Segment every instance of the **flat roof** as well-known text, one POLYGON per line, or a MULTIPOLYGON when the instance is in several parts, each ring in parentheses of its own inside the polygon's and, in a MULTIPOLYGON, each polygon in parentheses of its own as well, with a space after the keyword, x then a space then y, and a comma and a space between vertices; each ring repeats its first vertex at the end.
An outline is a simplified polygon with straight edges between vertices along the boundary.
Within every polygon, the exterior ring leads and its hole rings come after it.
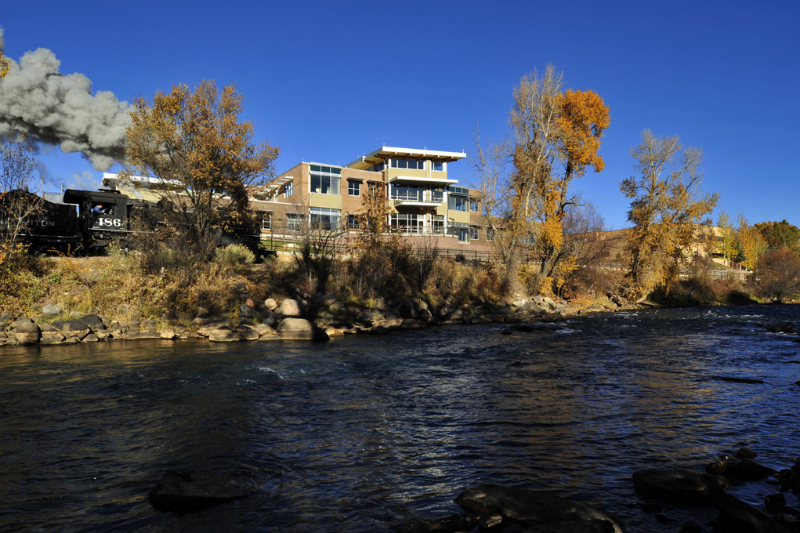
POLYGON ((361 169, 365 169, 371 166, 382 162, 391 158, 397 158, 427 160, 431 160, 445 162, 454 162, 466 157, 466 152, 452 152, 422 149, 383 146, 383 147, 357 159, 345 166, 347 167, 361 169))

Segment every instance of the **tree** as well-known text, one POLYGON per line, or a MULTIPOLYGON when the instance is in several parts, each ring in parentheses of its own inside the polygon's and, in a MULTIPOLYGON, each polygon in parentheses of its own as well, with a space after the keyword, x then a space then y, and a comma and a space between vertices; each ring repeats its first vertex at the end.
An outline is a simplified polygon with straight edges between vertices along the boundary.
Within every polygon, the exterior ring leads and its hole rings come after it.
POLYGON ((784 220, 777 222, 764 222, 754 224, 755 228, 759 231, 770 249, 781 248, 788 248, 796 252, 800 251, 800 229, 784 220))
POLYGON ((735 231, 729 215, 724 210, 720 210, 717 224, 720 233, 719 236, 718 251, 726 260, 733 261, 738 253, 735 244, 735 231))
POLYGON ((738 216, 738 226, 735 234, 737 254, 736 260, 746 268, 751 270, 755 269, 757 264, 768 248, 768 245, 762 234, 755 226, 751 226, 744 215, 740 213, 738 216))
POLYGON ((1 28, 0 30, 0 78, 5 77, 9 71, 10 65, 10 61, 3 53, 3 49, 4 41, 1 28))
POLYGON ((135 173, 144 173, 157 179, 164 199, 170 206, 176 217, 174 230, 183 238, 204 242, 215 229, 236 225, 247 216, 247 187, 262 185, 272 178, 274 162, 280 151, 266 142, 257 145, 253 143, 254 130, 252 122, 240 121, 243 98, 233 85, 226 86, 220 91, 213 81, 205 80, 191 92, 186 85, 173 86, 169 93, 156 92, 151 103, 140 96, 134 100, 130 125, 127 129, 127 160, 121 177, 132 178, 135 173))
POLYGON ((712 211, 718 199, 718 194, 703 194, 699 188, 703 176, 701 171, 702 151, 691 147, 684 149, 677 136, 658 138, 649 129, 642 133, 642 143, 631 149, 631 155, 636 161, 634 167, 640 176, 627 179, 620 184, 621 191, 632 200, 627 219, 634 225, 629 232, 627 245, 631 258, 629 295, 633 297, 645 296, 656 286, 663 285, 668 292, 670 286, 678 277, 680 268, 686 261, 686 252, 698 239, 696 228, 704 216, 712 211))
POLYGON ((571 181, 582 176, 590 166, 598 173, 605 167, 599 154, 600 140, 609 124, 608 108, 597 94, 591 91, 562 90, 564 76, 549 65, 541 78, 536 71, 523 77, 513 93, 514 101, 509 119, 513 139, 508 143, 495 145, 483 150, 478 139, 478 150, 473 163, 482 182, 482 201, 485 223, 492 228, 507 257, 513 261, 516 255, 510 252, 522 244, 528 245, 538 267, 531 288, 535 291, 557 289, 560 272, 567 255, 564 244, 563 222, 569 206, 576 203, 569 191, 571 181), (507 173, 497 168, 502 167, 501 157, 511 161, 512 169, 507 173))
POLYGON ((790 298, 800 295, 800 258, 797 253, 787 248, 777 248, 768 252, 759 259, 756 269, 758 281, 758 290, 761 295, 782 302, 790 298))
POLYGON ((21 146, 2 145, 0 149, 0 228, 6 243, 12 244, 17 243, 20 237, 27 232, 28 226, 31 220, 42 208, 42 199, 31 191, 34 174, 34 160, 28 153, 27 149, 21 146))

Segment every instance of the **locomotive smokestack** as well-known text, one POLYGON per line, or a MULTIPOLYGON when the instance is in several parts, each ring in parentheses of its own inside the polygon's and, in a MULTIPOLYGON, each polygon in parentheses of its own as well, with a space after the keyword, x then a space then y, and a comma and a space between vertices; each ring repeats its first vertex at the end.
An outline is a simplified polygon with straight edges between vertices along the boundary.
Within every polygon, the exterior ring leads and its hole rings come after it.
MULTIPOLYGON (((92 82, 81 73, 63 74, 59 71, 60 62, 51 50, 40 48, 32 52, 26 52, 18 63, 11 61, 11 67, 6 77, 0 79, 0 138, 4 141, 18 141, 24 139, 28 142, 57 145, 66 153, 81 152, 99 172, 106 170, 116 161, 123 157, 125 148, 125 128, 130 122, 127 102, 118 100, 111 91, 91 92, 92 82)), ((3 31, 0 27, 0 48, 4 44, 3 31)))

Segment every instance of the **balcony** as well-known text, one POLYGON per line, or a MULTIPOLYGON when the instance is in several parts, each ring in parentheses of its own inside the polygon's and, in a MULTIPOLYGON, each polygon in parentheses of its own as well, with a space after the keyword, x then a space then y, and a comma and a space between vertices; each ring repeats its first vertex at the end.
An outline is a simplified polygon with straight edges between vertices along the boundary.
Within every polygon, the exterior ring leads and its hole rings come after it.
POLYGON ((444 193, 440 191, 431 191, 411 190, 401 191, 393 191, 389 199, 394 201, 395 205, 418 206, 438 207, 444 202, 444 193))

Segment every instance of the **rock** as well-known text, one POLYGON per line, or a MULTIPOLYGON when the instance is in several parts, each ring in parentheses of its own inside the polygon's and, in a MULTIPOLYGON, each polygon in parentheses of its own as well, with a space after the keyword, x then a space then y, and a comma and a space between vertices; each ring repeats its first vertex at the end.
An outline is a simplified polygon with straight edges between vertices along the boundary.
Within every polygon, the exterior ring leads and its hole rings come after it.
POLYGON ((729 487, 728 480, 721 476, 685 470, 668 470, 648 469, 634 473, 633 478, 635 487, 642 493, 649 496, 654 496, 676 500, 684 500, 703 501, 717 494, 727 491, 729 487))
POLYGON ((406 330, 416 330, 423 329, 423 325, 416 320, 412 318, 407 318, 402 320, 402 323, 400 324, 400 328, 406 330))
POLYGON ((256 310, 252 307, 244 304, 239 307, 239 316, 241 317, 252 318, 256 316, 256 310))
POLYGON ((278 336, 286 340, 318 340, 316 341, 328 340, 328 335, 314 324, 306 319, 298 318, 284 318, 280 323, 277 329, 278 336))
POLYGON ((412 301, 404 298, 398 301, 396 305, 397 310, 400 317, 405 319, 410 318, 414 318, 416 314, 416 310, 414 305, 412 301))
POLYGON ((296 318, 302 316, 300 305, 297 300, 291 299, 285 299, 281 304, 280 308, 280 312, 283 317, 291 317, 296 318))
POLYGON ((687 520, 681 524, 681 528, 678 533, 700 533, 704 532, 704 528, 698 523, 692 520, 687 520))
POLYGON ((760 533, 784 533, 789 532, 782 525, 754 507, 729 494, 718 494, 713 499, 713 504, 720 512, 718 520, 724 531, 730 531, 760 533))
POLYGON ((264 301, 264 306, 270 311, 274 311, 278 306, 276 300, 272 298, 269 298, 264 301))
POLYGON ((171 329, 166 329, 160 332, 159 336, 161 339, 170 340, 174 339, 178 336, 175 331, 175 330, 170 328, 171 329))
POLYGON ((261 336, 265 336, 276 337, 277 335, 277 330, 269 325, 262 323, 263 324, 258 324, 254 326, 255 331, 261 336))
POLYGON ((95 314, 89 314, 81 317, 78 321, 84 324, 94 331, 107 329, 106 328, 101 318, 95 314))
POLYGON ((744 459, 739 462, 721 460, 713 463, 706 467, 706 473, 724 476, 729 479, 733 479, 743 481, 748 481, 759 480, 777 474, 776 470, 761 464, 751 459, 744 459))
POLYGON ((59 331, 55 330, 51 331, 42 331, 39 341, 40 344, 59 344, 64 342, 65 338, 59 331))
POLYGON ((428 309, 420 309, 419 313, 418 314, 418 318, 420 321, 427 322, 433 319, 433 317, 431 313, 428 309))
POLYGON ((27 326, 31 324, 36 324, 31 318, 26 316, 23 316, 12 322, 11 321, 10 327, 14 329, 18 329, 21 327, 27 326))
POLYGON ((748 447, 743 447, 735 452, 735 456, 741 459, 752 459, 756 458, 758 454, 755 451, 748 447))
POLYGON ((240 341, 239 335, 228 326, 222 326, 214 328, 208 330, 208 340, 211 342, 236 342, 240 341))
MULTIPOLYGON (((131 340, 154 339, 160 339, 160 333, 156 331, 131 331, 126 334, 124 338, 131 340)), ((117 337, 116 333, 114 336, 117 337)))
POLYGON ((542 313, 541 318, 543 322, 558 322, 566 320, 561 313, 557 312, 548 312, 546 311, 542 313))
POLYGON ((67 340, 74 339, 78 341, 82 340, 87 335, 91 333, 91 329, 85 324, 77 320, 69 320, 65 321, 54 321, 51 325, 57 328, 63 333, 67 340))
POLYGON ((475 521, 466 516, 458 515, 452 515, 444 518, 415 521, 404 524, 397 529, 397 533, 452 533, 471 530, 475 525, 475 521))
POLYGON ((224 474, 200 473, 192 473, 181 471, 171 471, 164 475, 162 479, 150 490, 149 497, 150 503, 157 510, 181 513, 187 513, 204 509, 246 497, 254 491, 250 483, 236 479, 224 474))
POLYGON ((774 513, 779 512, 786 506, 787 502, 785 495, 782 493, 775 493, 777 494, 767 495, 764 500, 764 505, 769 511, 774 513))
POLYGON ((781 322, 775 324, 769 325, 767 328, 768 331, 774 333, 794 333, 795 330, 793 325, 788 322, 781 322))
POLYGON ((320 294, 314 299, 314 304, 320 307, 329 307, 338 301, 337 296, 330 294, 326 294, 324 295, 320 294))
POLYGON ((158 324, 155 320, 149 319, 144 321, 140 325, 140 330, 148 332, 157 332, 158 324))
POLYGON ((237 335, 241 341, 253 341, 259 339, 260 335, 254 327, 248 325, 240 324, 234 330, 237 335))
POLYGON ((99 339, 95 334, 91 333, 85 337, 80 341, 83 342, 97 342, 100 340, 99 339))
POLYGON ((23 317, 14 322, 14 337, 19 344, 31 344, 38 343, 40 338, 41 332, 40 327, 27 317, 23 317))
POLYGON ((111 338, 115 337, 114 336, 111 331, 107 330, 99 330, 93 333, 96 335, 99 340, 105 340, 111 338))
POLYGON ((61 314, 62 310, 58 305, 49 304, 42 307, 42 314, 49 317, 56 316, 61 314))
POLYGON ((454 501, 465 510, 475 515, 500 515, 504 521, 518 522, 528 526, 536 526, 536 531, 547 531, 539 526, 552 526, 554 531, 570 531, 569 527, 578 527, 573 531, 600 531, 607 530, 616 533, 623 533, 626 529, 620 520, 590 505, 536 492, 522 488, 494 485, 482 485, 476 488, 466 489, 454 501), (589 529, 597 526, 603 529, 589 529))

